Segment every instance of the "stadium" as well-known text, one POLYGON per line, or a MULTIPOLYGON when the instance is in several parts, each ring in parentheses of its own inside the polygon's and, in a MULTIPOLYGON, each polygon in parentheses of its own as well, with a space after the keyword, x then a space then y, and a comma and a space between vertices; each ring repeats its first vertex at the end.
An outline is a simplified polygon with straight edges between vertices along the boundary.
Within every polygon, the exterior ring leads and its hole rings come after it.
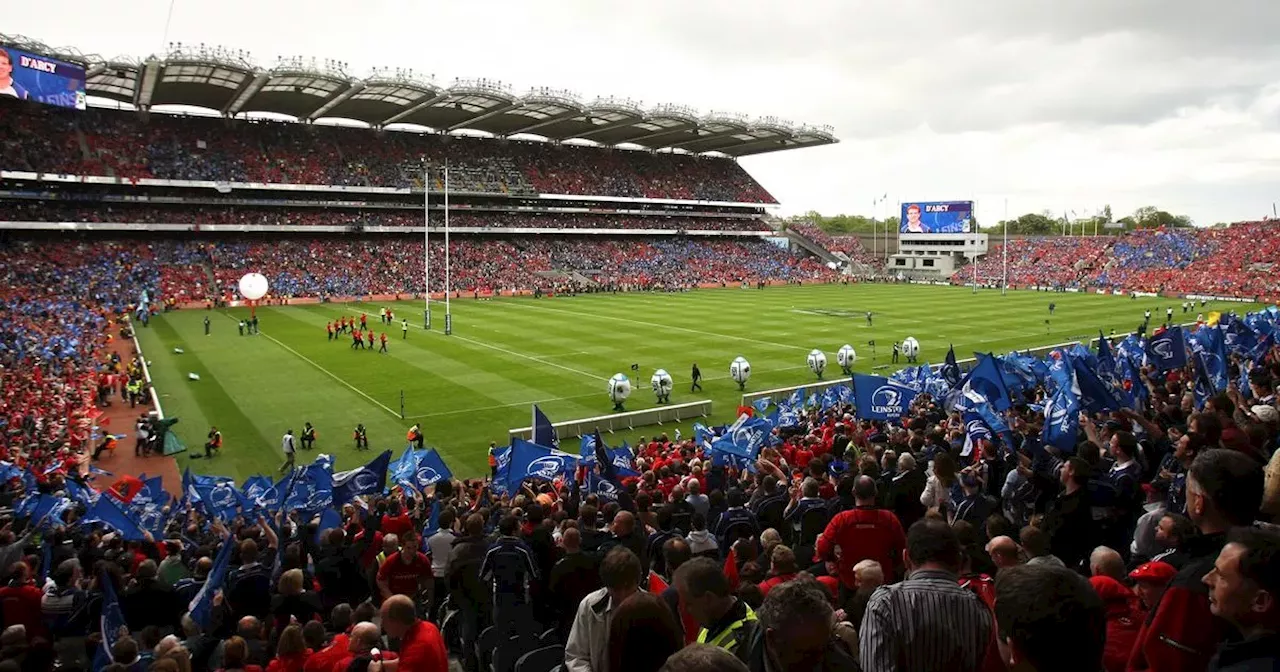
POLYGON ((1275 600, 1280 415, 1277 411, 1280 226, 1274 218, 1215 227, 1127 227, 1099 219, 1073 235, 1014 235, 976 222, 974 201, 903 201, 869 233, 838 234, 802 217, 779 217, 780 202, 738 160, 837 144, 833 127, 605 96, 588 102, 569 91, 463 78, 446 85, 400 68, 355 78, 344 63, 283 58, 269 68, 227 49, 173 45, 161 56, 103 58, 0 34, 12 79, 0 101, 0 422, 4 423, 5 638, 48 669, 235 669, 378 670, 397 653, 405 669, 481 671, 762 669, 989 669, 995 620, 1037 617, 1017 596, 1059 590, 1059 625, 1097 617, 1107 638, 1064 655, 1075 665, 1128 669, 1204 669, 1234 633, 1265 644, 1280 616, 1275 600), (889 592, 874 588, 945 577, 952 603, 927 616, 974 630, 968 644, 935 638, 911 651, 889 592), (1272 602, 1254 621, 1209 605, 1200 580, 1230 551, 1259 556, 1244 581, 1272 602), (795 634, 794 657, 762 632, 795 634), (645 632, 643 643, 618 632, 621 622, 645 632), (1227 545, 1228 527, 1252 531, 1227 545))

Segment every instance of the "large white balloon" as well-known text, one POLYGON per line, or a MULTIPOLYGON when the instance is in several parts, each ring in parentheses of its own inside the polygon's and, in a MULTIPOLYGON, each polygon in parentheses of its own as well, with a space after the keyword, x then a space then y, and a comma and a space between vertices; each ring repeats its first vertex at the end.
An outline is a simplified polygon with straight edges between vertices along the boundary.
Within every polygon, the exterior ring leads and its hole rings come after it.
POLYGON ((857 357, 855 349, 851 345, 846 344, 837 351, 837 363, 843 368, 850 368, 857 362, 857 357))
POLYGON ((902 346, 903 354, 909 357, 914 357, 919 354, 920 346, 919 342, 913 337, 908 337, 903 341, 902 346))
POLYGON ((248 273, 240 278, 239 283, 239 291, 242 297, 248 300, 253 301, 260 299, 266 295, 269 286, 267 278, 263 275, 259 273, 248 273))
POLYGON ((745 385, 749 379, 751 374, 751 368, 749 362, 743 357, 739 356, 733 360, 730 366, 730 374, 732 379, 741 385, 745 385))
POLYGON ((669 393, 673 386, 673 380, 669 373, 664 369, 658 369, 653 375, 651 379, 651 385, 655 393, 669 393))
POLYGON ((812 372, 820 377, 825 369, 827 363, 827 359, 824 353, 818 349, 814 349, 808 354, 807 363, 812 372))
POLYGON ((619 404, 628 398, 631 392, 631 384, 627 376, 621 373, 616 373, 608 382, 608 390, 610 398, 615 404, 619 404))

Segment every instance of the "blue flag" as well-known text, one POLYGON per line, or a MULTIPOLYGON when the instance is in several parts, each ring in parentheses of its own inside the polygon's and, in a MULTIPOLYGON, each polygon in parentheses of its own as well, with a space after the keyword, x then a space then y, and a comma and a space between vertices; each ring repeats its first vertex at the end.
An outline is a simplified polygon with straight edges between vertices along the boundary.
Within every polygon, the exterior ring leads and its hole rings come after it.
POLYGON ((617 502, 619 499, 619 492, 620 488, 614 483, 598 474, 595 470, 591 470, 587 476, 587 492, 596 494, 599 497, 609 501, 617 502))
POLYGON ((123 616, 113 584, 109 576, 105 572, 100 575, 100 589, 103 593, 103 599, 99 627, 101 639, 101 643, 95 653, 91 668, 96 671, 105 667, 114 661, 111 651, 123 633, 128 634, 127 623, 123 616))
POLYGON ((434 450, 426 450, 418 459, 417 468, 415 472, 415 483, 418 488, 425 488, 436 484, 444 480, 452 480, 453 474, 438 452, 434 450))
POLYGON ((153 539, 159 540, 164 538, 166 528, 169 521, 169 516, 165 514, 163 508, 152 504, 148 504, 141 506, 131 506, 126 512, 139 528, 152 534, 153 539))
POLYGON ((1044 410, 1045 420, 1042 436, 1045 443, 1056 447, 1067 454, 1074 453, 1079 426, 1080 402, 1078 397, 1069 385, 1059 387, 1047 401, 1044 410))
POLYGON ((562 474, 571 474, 577 465, 578 459, 574 456, 517 438, 512 439, 511 454, 506 483, 510 493, 518 492, 520 484, 526 479, 533 478, 552 480, 562 474))
POLYGON ((1227 389, 1229 382, 1228 362, 1223 331, 1216 327, 1205 326, 1197 330, 1190 338, 1192 352, 1200 355, 1205 370, 1204 372, 1212 386, 1214 392, 1220 392, 1227 389))
POLYGON ((497 462, 496 476, 491 484, 491 490, 494 494, 499 495, 507 494, 506 488, 510 469, 510 463, 512 451, 511 446, 509 445, 498 449, 493 453, 497 462))
POLYGON ((1099 334, 1096 360, 1097 358, 1097 369, 1100 374, 1107 375, 1116 375, 1117 367, 1109 341, 1100 329, 1099 334))
POLYGON ((1175 325, 1149 339, 1146 351, 1149 363, 1162 372, 1185 367, 1187 362, 1186 351, 1186 341, 1181 327, 1175 325))
POLYGON ((195 488, 198 493, 207 514, 224 522, 229 522, 234 519, 241 504, 241 494, 232 481, 222 481, 209 485, 196 485, 195 488))
POLYGON ((333 485, 332 474, 327 463, 318 461, 301 469, 293 480, 292 488, 285 502, 285 507, 289 510, 296 510, 313 513, 333 505, 333 485))
POLYGON ((767 397, 763 397, 753 402, 753 406, 758 413, 765 413, 771 403, 771 398, 767 397))
POLYGON ((951 346, 946 356, 944 364, 941 368, 940 374, 942 378, 952 388, 959 386, 961 379, 961 373, 955 355, 954 346, 951 346))
POLYGON ((341 505, 351 501, 358 496, 382 493, 391 457, 393 451, 387 450, 382 453, 363 466, 352 470, 335 474, 331 478, 332 498, 334 505, 341 505))
POLYGON ((552 423, 536 404, 532 406, 532 442, 536 444, 550 447, 554 449, 559 449, 559 441, 557 433, 552 423))
POLYGON ((124 513, 115 503, 113 497, 101 496, 93 507, 87 511, 84 520, 86 522, 100 522, 118 531, 126 541, 141 541, 145 538, 143 532, 132 518, 124 513))
POLYGON ((439 531, 439 518, 442 507, 439 500, 433 498, 428 518, 422 532, 422 540, 425 553, 425 546, 428 539, 439 531))
POLYGON ((993 433, 981 416, 974 411, 965 411, 962 416, 966 432, 965 439, 961 455, 966 457, 972 455, 978 447, 980 441, 993 441, 993 433))
POLYGON ((982 395, 998 410, 1002 412, 1012 407, 1009 391, 1005 383, 1005 378, 995 357, 990 354, 974 353, 978 363, 969 372, 961 384, 962 388, 966 386, 982 395))
POLYGON ((407 446, 399 458, 392 461, 389 466, 389 476, 391 484, 400 485, 412 485, 416 483, 416 476, 420 455, 423 451, 417 451, 411 446, 407 446))
POLYGON ((765 418, 749 417, 744 414, 734 423, 727 428, 722 436, 712 442, 712 449, 716 451, 725 452, 754 461, 757 457, 760 451, 766 444, 773 427, 765 418))
POLYGON ((1071 360, 1077 385, 1080 391, 1081 403, 1086 410, 1095 413, 1122 409, 1123 405, 1116 396, 1112 387, 1103 381, 1095 370, 1090 367, 1088 363, 1072 356, 1071 360))
POLYGON ((140 505, 153 504, 163 507, 168 503, 170 496, 164 489, 161 476, 147 477, 144 473, 141 478, 143 486, 130 502, 130 504, 142 504, 140 505))
POLYGON ((221 545, 205 583, 188 605, 188 610, 192 618, 203 630, 207 631, 211 624, 213 599, 216 592, 222 589, 229 569, 231 550, 237 546, 229 536, 226 541, 221 545))
POLYGON ((916 389, 880 376, 861 374, 853 374, 854 394, 857 415, 860 419, 871 420, 884 420, 897 419, 906 415, 912 402, 918 393, 916 389))

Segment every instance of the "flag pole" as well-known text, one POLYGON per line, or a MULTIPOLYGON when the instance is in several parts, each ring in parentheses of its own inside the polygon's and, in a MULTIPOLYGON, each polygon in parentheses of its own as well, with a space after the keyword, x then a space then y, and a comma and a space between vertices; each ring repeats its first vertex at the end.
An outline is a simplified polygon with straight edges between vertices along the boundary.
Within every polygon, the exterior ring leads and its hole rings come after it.
POLYGON ((429 256, 429 168, 424 165, 424 179, 423 183, 424 189, 424 329, 428 331, 431 327, 429 276, 430 269, 429 256))
POLYGON ((1002 294, 1006 294, 1008 289, 1007 262, 1008 230, 1009 226, 1008 213, 1008 199, 1005 197, 1004 204, 1003 242, 1002 249, 1003 259, 1002 263, 1003 267, 1002 273, 1003 277, 1002 286, 1002 294))
POLYGON ((450 191, 448 162, 446 162, 444 170, 444 204, 445 208, 444 217, 445 265, 445 335, 450 335, 452 331, 450 298, 451 288, 451 270, 450 261, 449 196, 450 191))

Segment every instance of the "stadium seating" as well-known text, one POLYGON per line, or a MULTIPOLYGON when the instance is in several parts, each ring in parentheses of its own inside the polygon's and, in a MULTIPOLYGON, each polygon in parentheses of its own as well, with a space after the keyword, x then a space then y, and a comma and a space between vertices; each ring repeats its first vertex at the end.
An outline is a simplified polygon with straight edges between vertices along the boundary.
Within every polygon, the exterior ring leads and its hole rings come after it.
MULTIPOLYGON (((1113 238, 1069 237, 1045 237, 1009 240, 1007 258, 1009 284, 1020 286, 1080 286, 1082 277, 1093 267, 1112 242, 1113 238)), ((1004 244, 993 241, 988 252, 978 263, 978 281, 985 283, 1000 282, 1003 277, 1005 257, 1004 244)), ((973 267, 967 267, 952 277, 953 284, 965 284, 973 281, 973 267)))
MULTIPOLYGON (((520 195, 540 193, 764 203, 777 202, 733 160, 685 155, 402 132, 377 132, 365 129, 253 120, 226 121, 218 118, 154 114, 144 123, 134 113, 97 109, 78 112, 6 101, 0 108, 0 165, 12 170, 111 177, 396 187, 421 186, 424 165, 451 164, 450 187, 456 191, 520 195)), ((444 186, 438 171, 431 176, 436 188, 444 186)))
MULTIPOLYGON (((87 223, 110 222, 151 224, 286 225, 364 226, 422 226, 423 220, 422 209, 351 208, 184 205, 157 205, 122 203, 88 203, 0 200, 0 221, 48 221, 87 223)), ((767 225, 760 219, 737 217, 691 217, 606 215, 602 214, 485 212, 481 211, 456 212, 450 211, 450 225, 460 227, 566 229, 650 229, 679 230, 752 231, 769 230, 767 225)), ((443 212, 432 211, 432 227, 443 226, 443 212)))

